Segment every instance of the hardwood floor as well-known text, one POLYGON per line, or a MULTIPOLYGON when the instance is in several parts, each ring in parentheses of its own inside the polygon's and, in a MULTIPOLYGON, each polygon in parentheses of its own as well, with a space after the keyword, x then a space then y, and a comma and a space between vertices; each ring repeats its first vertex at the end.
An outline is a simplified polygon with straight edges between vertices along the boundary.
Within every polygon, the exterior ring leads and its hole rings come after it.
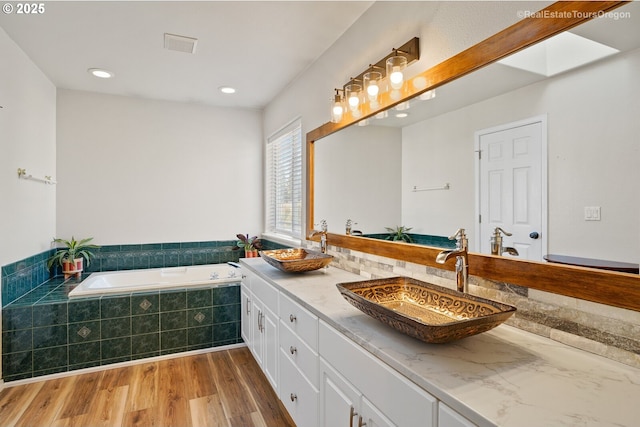
POLYGON ((227 427, 295 427, 264 375, 246 347, 146 363, 4 388, 0 393, 0 426, 5 427, 11 426, 46 427, 80 426, 85 427, 112 426, 227 427))

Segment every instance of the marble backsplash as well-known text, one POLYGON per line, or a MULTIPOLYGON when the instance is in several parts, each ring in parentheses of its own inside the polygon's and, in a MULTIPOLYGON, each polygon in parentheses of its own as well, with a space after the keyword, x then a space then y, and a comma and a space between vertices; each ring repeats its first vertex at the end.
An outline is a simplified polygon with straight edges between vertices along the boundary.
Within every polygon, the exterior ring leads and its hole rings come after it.
MULTIPOLYGON (((517 307, 517 312, 505 323, 518 328, 640 369, 640 312, 613 307, 501 282, 490 281, 479 277, 470 276, 470 293, 517 307)), ((328 252, 335 257, 332 266, 357 274, 365 278, 380 278, 400 275, 412 277, 450 288, 455 290, 455 276, 454 272, 337 247, 329 245, 328 252)), ((318 249, 317 242, 307 242, 311 248, 318 249)))

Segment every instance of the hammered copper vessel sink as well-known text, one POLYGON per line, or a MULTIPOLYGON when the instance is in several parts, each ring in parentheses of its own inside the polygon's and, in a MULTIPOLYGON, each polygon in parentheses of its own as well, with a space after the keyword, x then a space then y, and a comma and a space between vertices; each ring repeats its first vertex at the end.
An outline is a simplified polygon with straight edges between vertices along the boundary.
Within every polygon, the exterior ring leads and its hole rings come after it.
POLYGON ((296 248, 292 249, 284 249, 260 251, 260 255, 266 262, 282 271, 297 273, 316 270, 326 266, 332 261, 333 256, 324 253, 309 251, 302 248, 296 248))
POLYGON ((488 331, 504 322, 516 311, 515 307, 414 279, 406 277, 389 278, 336 284, 338 289, 346 300, 361 311, 405 334, 429 343, 445 343, 488 331))

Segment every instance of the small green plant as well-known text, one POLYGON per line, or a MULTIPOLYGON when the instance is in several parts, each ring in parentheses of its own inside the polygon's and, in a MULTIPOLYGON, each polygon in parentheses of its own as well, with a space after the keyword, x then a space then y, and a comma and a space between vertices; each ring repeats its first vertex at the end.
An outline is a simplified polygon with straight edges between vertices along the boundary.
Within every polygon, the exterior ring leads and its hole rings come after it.
POLYGON ((57 252, 48 260, 48 268, 51 268, 55 264, 62 266, 64 262, 73 262, 74 259, 83 258, 86 260, 86 264, 89 265, 93 257, 95 256, 91 249, 99 248, 99 246, 88 243, 94 238, 87 238, 78 241, 72 236, 71 240, 67 240, 58 238, 53 239, 53 243, 65 245, 62 247, 58 248, 57 252))
POLYGON ((236 244, 236 248, 242 248, 246 251, 258 250, 262 249, 262 244, 261 239, 256 236, 250 237, 249 238, 249 234, 244 235, 242 234, 237 234, 237 238, 239 239, 236 244))
POLYGON ((403 226, 395 226, 397 228, 385 227, 389 234, 386 240, 398 241, 403 241, 407 243, 413 243, 413 240, 408 233, 412 228, 403 226))

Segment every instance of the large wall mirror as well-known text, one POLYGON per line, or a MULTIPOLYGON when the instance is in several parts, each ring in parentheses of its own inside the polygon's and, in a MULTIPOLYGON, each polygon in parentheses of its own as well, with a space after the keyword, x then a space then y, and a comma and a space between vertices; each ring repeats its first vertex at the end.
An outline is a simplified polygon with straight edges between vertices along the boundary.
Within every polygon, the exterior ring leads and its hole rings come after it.
MULTIPOLYGON (((543 122, 545 138, 544 186, 543 253, 635 263, 640 259, 640 169, 635 165, 640 157, 638 141, 640 108, 640 82, 636 77, 640 64, 640 4, 630 3, 615 9, 615 14, 592 19, 566 31, 558 31, 575 23, 551 23, 546 36, 561 33, 552 40, 564 43, 581 43, 567 54, 546 42, 527 47, 514 55, 491 52, 502 60, 459 77, 453 76, 435 89, 436 97, 410 95, 401 109, 393 108, 335 132, 336 126, 330 123, 308 134, 310 182, 309 226, 321 219, 328 220, 333 244, 430 265, 439 248, 371 239, 385 235, 387 227, 410 226, 412 235, 441 237, 451 234, 459 227, 467 228, 472 254, 470 272, 481 276, 640 311, 640 300, 626 301, 630 295, 640 295, 640 276, 585 268, 550 265, 535 256, 526 261, 488 255, 489 236, 479 223, 478 148, 480 131, 534 119, 543 122), (346 219, 354 221, 353 229, 364 232, 364 237, 346 236, 346 219), (597 207, 601 219, 586 218, 597 207)), ((588 2, 574 2, 569 9, 578 10, 588 2)), ((521 39, 521 46, 531 44, 531 40, 521 39)), ((612 1, 597 7, 610 8, 612 1)))

